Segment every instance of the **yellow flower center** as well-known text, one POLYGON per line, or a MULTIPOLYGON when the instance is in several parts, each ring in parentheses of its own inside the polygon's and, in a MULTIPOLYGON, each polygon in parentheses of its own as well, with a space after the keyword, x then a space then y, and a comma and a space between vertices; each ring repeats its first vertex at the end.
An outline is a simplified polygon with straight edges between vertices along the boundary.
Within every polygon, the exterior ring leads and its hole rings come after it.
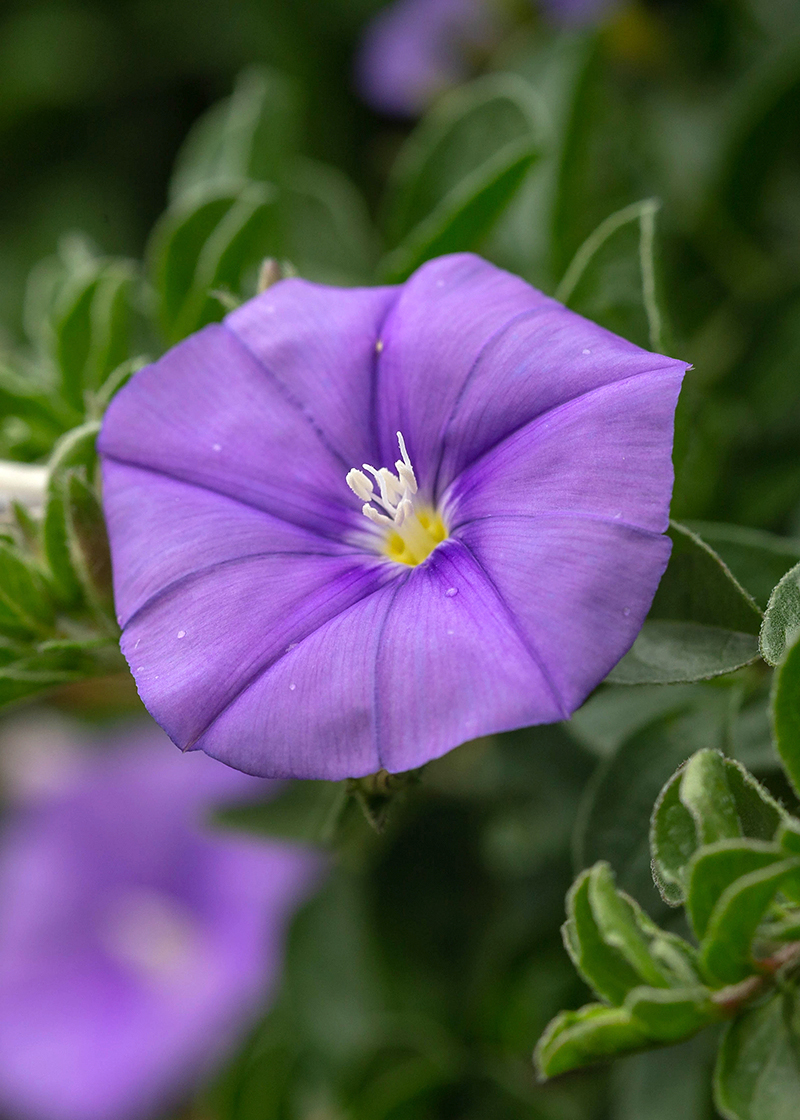
POLYGON ((385 468, 376 469, 369 464, 363 464, 364 468, 374 479, 380 491, 376 493, 373 482, 360 470, 353 468, 346 476, 347 484, 363 502, 362 513, 374 524, 384 530, 380 551, 393 561, 411 566, 421 563, 448 535, 446 527, 439 513, 429 506, 414 500, 417 490, 417 482, 402 435, 399 431, 397 435, 402 458, 395 463, 396 474, 385 468))

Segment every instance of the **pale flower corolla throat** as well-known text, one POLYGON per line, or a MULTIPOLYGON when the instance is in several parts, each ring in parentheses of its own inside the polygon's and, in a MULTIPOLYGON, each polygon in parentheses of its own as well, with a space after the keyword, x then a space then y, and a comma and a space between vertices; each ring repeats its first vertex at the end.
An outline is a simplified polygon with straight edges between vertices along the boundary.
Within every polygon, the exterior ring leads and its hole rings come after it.
POLYGON ((414 498, 418 491, 418 485, 402 433, 398 430, 397 437, 402 458, 395 462, 396 474, 385 467, 378 469, 365 462, 362 467, 373 476, 379 488, 379 493, 375 492, 374 485, 363 471, 353 468, 347 474, 346 481, 351 490, 363 501, 362 513, 381 530, 380 548, 391 560, 411 566, 421 563, 449 535, 440 514, 414 498), (381 513, 377 506, 386 511, 381 513))

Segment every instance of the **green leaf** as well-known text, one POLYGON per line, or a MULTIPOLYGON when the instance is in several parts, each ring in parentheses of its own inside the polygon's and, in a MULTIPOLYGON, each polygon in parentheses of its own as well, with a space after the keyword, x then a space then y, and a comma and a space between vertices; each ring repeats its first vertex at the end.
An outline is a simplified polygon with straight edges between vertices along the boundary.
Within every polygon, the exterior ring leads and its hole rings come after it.
POLYGON ((369 282, 374 268, 377 252, 376 236, 363 197, 351 181, 340 170, 318 161, 296 157, 284 166, 280 178, 280 192, 277 203, 281 253, 293 263, 301 275, 317 282, 344 285, 369 282))
POLYGON ((208 188, 183 196, 163 216, 154 232, 149 253, 153 282, 159 298, 159 317, 167 341, 175 342, 222 316, 225 309, 213 295, 213 289, 227 289, 234 293, 240 290, 248 271, 254 271, 265 256, 273 255, 277 236, 276 187, 265 183, 246 182, 226 189, 208 188))
POLYGON ((795 792, 800 791, 800 640, 796 640, 775 671, 772 684, 771 707, 773 738, 778 753, 795 792))
POLYGON ((650 843, 654 879, 664 901, 671 906, 679 906, 684 902, 686 870, 690 860, 698 846, 697 830, 693 817, 680 798, 680 789, 683 776, 682 767, 662 789, 654 808, 651 822, 650 843))
POLYGON ((23 638, 43 635, 53 624, 53 607, 44 578, 14 547, 0 540, 0 632, 12 638, 23 638))
POLYGON ((96 461, 95 445, 99 428, 99 422, 90 421, 66 433, 56 445, 52 454, 42 530, 43 551, 58 593, 65 604, 73 604, 81 600, 82 586, 74 567, 69 544, 66 505, 65 480, 69 471, 77 467, 83 467, 90 477, 96 461))
POLYGON ((761 608, 765 609, 775 586, 791 567, 800 562, 800 541, 782 537, 772 533, 737 525, 709 522, 694 522, 689 522, 687 526, 716 551, 742 586, 746 588, 761 608))
POLYGON ((658 200, 648 199, 633 204, 609 216, 587 239, 575 255, 555 293, 555 297, 572 309, 645 348, 662 353, 666 348, 663 313, 658 292, 655 253, 656 215, 661 206, 658 200))
POLYGON ((724 838, 739 838, 742 833, 735 802, 727 781, 727 769, 725 757, 717 750, 704 749, 695 753, 683 769, 680 787, 680 799, 693 818, 700 844, 708 844, 724 838))
POLYGON ((741 667, 758 657, 757 636, 761 620, 761 612, 714 551, 691 531, 675 522, 671 522, 669 534, 673 542, 672 555, 647 619, 632 648, 606 678, 615 684, 675 683, 708 679, 741 667))
POLYGON ((674 774, 661 791, 653 811, 650 834, 653 874, 663 898, 670 905, 678 905, 684 901, 691 861, 701 844, 710 844, 725 838, 736 840, 742 837, 765 842, 772 841, 781 822, 786 816, 785 811, 737 760, 725 758, 716 751, 702 749, 674 774))
POLYGON ((272 800, 256 804, 240 804, 219 809, 213 817, 218 823, 236 830, 300 841, 313 844, 331 844, 348 798, 345 782, 312 781, 293 782, 272 800))
POLYGON ((90 603, 97 606, 114 625, 114 610, 111 556, 103 510, 97 493, 76 468, 66 471, 64 482, 65 511, 68 543, 73 570, 78 577, 90 603))
POLYGON ((770 595, 760 634, 760 651, 762 656, 770 665, 777 666, 800 633, 800 562, 781 578, 770 595))
POLYGON ((654 804, 664 784, 693 751, 707 743, 723 746, 729 720, 729 699, 724 690, 707 688, 697 691, 690 706, 684 701, 679 711, 670 713, 646 725, 625 741, 615 755, 600 767, 586 791, 584 804, 576 830, 575 857, 579 867, 604 859, 615 869, 619 885, 649 909, 660 905, 653 883, 650 845, 651 819, 654 804))
MULTIPOLYGON (((631 899, 616 890, 613 874, 608 864, 602 862, 595 865, 589 872, 588 887, 590 905, 597 929, 605 944, 617 950, 635 971, 643 983, 659 988, 669 986, 669 977, 653 958, 650 952, 649 938, 644 935, 645 918, 640 909, 631 899)), ((647 923, 648 929, 652 928, 652 923, 647 923)))
POLYGON ((780 990, 760 1005, 746 1008, 727 1028, 720 1047, 714 1079, 715 1101, 717 1107, 726 1120, 796 1120, 800 1098, 800 1057, 798 1053, 797 1040, 800 1030, 796 996, 794 992, 780 990))
POLYGON ((719 1019, 720 1013, 711 1000, 709 989, 699 985, 694 987, 655 990, 651 988, 637 988, 626 997, 625 1006, 636 1023, 642 1026, 650 1042, 665 1043, 674 1043, 685 1039, 719 1019))
POLYGON ((64 285, 57 303, 53 322, 54 358, 60 374, 62 392, 66 401, 80 413, 85 409, 85 391, 98 388, 108 374, 129 356, 130 334, 130 290, 136 278, 135 267, 128 261, 98 261, 87 275, 77 275, 64 285))
POLYGON ((427 259, 451 251, 473 249, 494 223, 518 189, 540 150, 538 114, 530 88, 521 78, 508 74, 486 76, 443 97, 410 137, 399 155, 389 187, 385 226, 388 242, 392 249, 379 268, 383 280, 402 280, 427 259))
POLYGON ((688 883, 686 905, 694 933, 700 940, 705 936, 713 909, 726 889, 743 876, 781 861, 785 857, 778 845, 756 840, 736 839, 725 839, 702 847, 696 852, 689 865, 687 875, 688 883))
POLYGON ((238 76, 232 95, 211 107, 193 126, 178 155, 170 186, 170 202, 174 203, 184 196, 209 187, 222 190, 246 180, 273 181, 278 177, 287 156, 297 148, 300 129, 300 110, 298 90, 292 80, 275 70, 265 67, 249 67, 238 76))
POLYGON ((615 1004, 621 1004, 629 991, 641 984, 642 978, 620 951, 606 941, 596 919, 591 902, 590 885, 593 868, 581 874, 571 888, 567 897, 568 918, 562 929, 565 946, 576 968, 590 986, 600 995, 615 1004))
POLYGON ((647 1045, 649 1041, 646 1029, 633 1017, 627 1008, 590 1004, 576 1011, 561 1012, 550 1024, 538 1042, 534 1054, 534 1060, 540 1078, 549 1078, 603 1059, 639 1049, 647 1045))
POLYGON ((767 908, 785 879, 800 881, 800 857, 791 857, 744 875, 725 889, 713 909, 701 948, 700 961, 705 974, 714 982, 720 984, 734 984, 752 974, 755 970, 751 947, 754 936, 767 908))
POLYGON ((615 1065, 612 1076, 614 1106, 612 1114, 615 1120, 712 1120, 713 1113, 711 1095, 710 1076, 717 1047, 711 1031, 678 1045, 649 1051, 624 1059, 615 1065))

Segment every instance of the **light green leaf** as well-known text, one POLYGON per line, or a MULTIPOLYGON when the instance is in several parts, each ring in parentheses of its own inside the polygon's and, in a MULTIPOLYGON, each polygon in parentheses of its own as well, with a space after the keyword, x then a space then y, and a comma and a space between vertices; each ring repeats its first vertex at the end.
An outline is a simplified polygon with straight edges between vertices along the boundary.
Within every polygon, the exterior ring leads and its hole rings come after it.
POLYGON ((691 859, 687 871, 688 886, 686 904, 693 930, 698 939, 702 939, 706 933, 713 909, 726 889, 743 876, 781 861, 785 857, 779 846, 764 841, 741 839, 724 839, 700 848, 691 859))
POLYGON ((183 196, 209 187, 220 190, 239 185, 245 180, 274 181, 278 176, 288 155, 296 149, 299 140, 300 124, 299 92, 292 80, 275 70, 265 67, 251 67, 239 74, 232 95, 217 103, 201 117, 193 127, 179 152, 170 185, 170 202, 174 203, 183 196))
POLYGON ((615 684, 678 683, 710 678, 739 668, 758 657, 757 636, 761 620, 761 612, 714 551, 686 527, 672 521, 669 532, 674 549, 644 626, 631 649, 606 678, 615 684))
POLYGON ((43 552, 59 595, 65 604, 74 604, 80 600, 82 593, 81 581, 75 571, 70 551, 67 525, 65 481, 68 472, 73 468, 82 467, 91 475, 96 461, 95 445, 99 428, 99 422, 91 421, 67 432, 55 446, 51 460, 42 531, 43 552))
POLYGON ((549 1078, 603 1059, 642 1048, 649 1042, 646 1029, 635 1020, 627 1008, 590 1004, 576 1011, 561 1012, 549 1025, 536 1046, 534 1060, 540 1078, 549 1078))
POLYGON ((613 872, 607 863, 600 862, 589 871, 588 894, 593 916, 599 933, 605 943, 618 951, 639 976, 642 983, 658 988, 668 987, 671 979, 653 958, 650 952, 650 938, 645 935, 643 926, 652 934, 652 923, 647 922, 639 907, 629 898, 615 889, 613 872))
POLYGON ((682 1041, 720 1018, 720 1012, 711 1001, 709 989, 699 985, 688 988, 675 988, 668 990, 658 990, 644 987, 633 990, 626 999, 625 1006, 635 1022, 641 1025, 650 1041, 664 1044, 682 1041))
POLYGON ((587 239, 575 255, 555 293, 556 298, 572 309, 645 348, 662 353, 666 350, 664 315, 658 293, 655 251, 656 216, 660 206, 658 200, 648 199, 633 204, 609 216, 587 239))
POLYGON ((13 547, 4 541, 0 541, 0 632, 11 638, 29 638, 37 635, 42 637, 52 625, 54 620, 54 610, 47 586, 40 572, 13 547))
POLYGON ((759 640, 761 656, 771 665, 775 666, 780 663, 789 647, 793 645, 800 632, 800 562, 787 572, 776 585, 770 597, 765 614, 759 640))
POLYGON ((655 804, 651 821, 650 840, 653 876, 663 899, 669 906, 679 906, 684 901, 686 870, 690 860, 698 846, 697 829, 692 815, 680 799, 680 789, 683 776, 683 767, 663 787, 655 804))
POLYGON ((695 753, 683 769, 680 787, 680 798, 682 803, 692 815, 700 844, 708 844, 724 838, 739 838, 742 832, 735 802, 727 781, 727 769, 725 757, 717 750, 704 749, 695 753))
POLYGON ((790 857, 742 876, 725 889, 712 911, 701 948, 700 957, 701 966, 711 982, 718 984, 734 984, 746 978, 755 971, 751 948, 754 936, 767 908, 784 880, 800 881, 800 857, 790 857))
POLYGON ((379 268, 382 278, 391 281, 402 280, 427 259, 443 253, 475 248, 516 192, 541 149, 538 109, 531 88, 521 79, 508 73, 486 76, 445 96, 414 131, 399 155, 388 190, 385 226, 391 251, 379 268))
POLYGON ((621 1004, 628 992, 641 984, 642 978, 620 951, 606 941, 598 925, 591 902, 590 885, 592 869, 580 875, 569 891, 567 898, 568 919, 562 928, 565 946, 576 968, 591 987, 601 996, 616 1004, 621 1004))
POLYGON ((774 993, 765 1003, 745 1009, 727 1028, 720 1047, 714 1081, 716 1107, 727 1120, 796 1120, 800 1098, 800 1057, 797 1046, 800 1024, 795 993, 787 991, 774 993))

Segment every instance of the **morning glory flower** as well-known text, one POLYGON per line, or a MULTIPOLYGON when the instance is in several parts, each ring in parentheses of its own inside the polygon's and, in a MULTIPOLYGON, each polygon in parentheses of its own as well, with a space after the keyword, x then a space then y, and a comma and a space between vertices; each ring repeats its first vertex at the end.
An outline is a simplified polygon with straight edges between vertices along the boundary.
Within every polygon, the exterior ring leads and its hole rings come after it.
POLYGON ((489 50, 498 36, 500 17, 485 0, 397 0, 376 15, 366 28, 356 60, 356 83, 365 100, 378 111, 397 116, 416 116, 422 113, 438 94, 469 77, 472 69, 472 58, 489 50))
POLYGON ((165 749, 162 732, 149 728, 103 750, 56 762, 53 773, 11 813, 0 839, 0 1108, 3 1114, 43 1120, 137 1120, 174 1101, 227 1052, 240 1033, 263 1008, 280 970, 284 929, 293 910, 312 882, 316 863, 310 854, 290 847, 210 830, 201 819, 214 806, 264 794, 263 784, 200 755, 186 757, 165 749))
MULTIPOLYGON (((469 78, 475 69, 476 60, 489 53, 499 40, 508 21, 500 0, 395 0, 368 22, 356 57, 355 76, 357 86, 366 102, 380 112, 402 117, 415 117, 423 113, 439 94, 469 78)), ((538 6, 549 21, 557 25, 576 26, 597 21, 613 4, 615 0, 543 0, 538 6)))
POLYGON ((645 351, 564 308, 520 279, 471 254, 456 254, 427 262, 400 287, 341 289, 288 278, 181 343, 133 378, 110 403, 98 444, 104 460, 104 494, 124 652, 146 706, 181 749, 198 749, 254 775, 336 779, 413 769, 473 737, 568 717, 630 647, 644 619, 667 561, 673 415, 686 363, 645 351))

